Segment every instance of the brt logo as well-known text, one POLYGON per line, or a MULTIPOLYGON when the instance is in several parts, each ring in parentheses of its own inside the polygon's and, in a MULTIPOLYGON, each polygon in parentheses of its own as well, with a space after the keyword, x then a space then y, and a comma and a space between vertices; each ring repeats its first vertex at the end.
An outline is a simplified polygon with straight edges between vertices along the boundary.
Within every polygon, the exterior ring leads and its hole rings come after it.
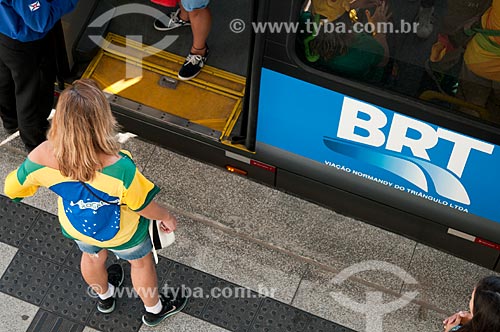
POLYGON ((468 205, 471 203, 467 192, 460 181, 471 155, 478 152, 491 155, 494 149, 494 145, 438 127, 434 127, 424 122, 395 113, 391 119, 389 115, 377 107, 345 96, 343 103, 337 134, 338 139, 325 138, 325 144, 331 149, 337 152, 368 163, 386 170, 403 178, 427 193, 433 184, 435 192, 443 197, 468 205), (384 153, 372 148, 384 148, 384 153))

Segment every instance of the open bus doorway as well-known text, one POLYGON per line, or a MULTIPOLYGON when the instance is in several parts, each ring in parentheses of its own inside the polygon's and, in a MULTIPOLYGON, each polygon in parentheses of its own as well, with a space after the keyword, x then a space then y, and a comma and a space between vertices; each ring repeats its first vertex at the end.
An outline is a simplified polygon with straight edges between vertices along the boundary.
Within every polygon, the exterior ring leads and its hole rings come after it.
MULTIPOLYGON (((184 61, 192 43, 192 32, 189 26, 181 27, 168 31, 157 31, 154 27, 155 15, 162 13, 167 14, 177 9, 157 5, 148 0, 135 1, 119 0, 94 1, 91 7, 88 2, 82 4, 70 15, 64 19, 67 44, 74 43, 69 52, 71 64, 74 64, 74 77, 90 77, 97 81, 105 91, 111 94, 110 100, 113 107, 139 113, 149 122, 169 126, 211 140, 230 144, 232 136, 241 136, 241 123, 251 48, 251 29, 235 32, 231 28, 231 21, 238 20, 248 27, 251 21, 253 0, 245 0, 236 2, 216 1, 210 3, 209 7, 212 13, 212 27, 207 42, 210 48, 210 55, 205 67, 197 77, 188 81, 179 81, 177 74, 184 61), (96 47, 96 38, 101 38, 100 47, 96 47), (82 16, 88 17, 82 25, 82 16), (109 19, 105 14, 114 13, 109 19)), ((126 128, 141 135, 140 129, 126 128)))

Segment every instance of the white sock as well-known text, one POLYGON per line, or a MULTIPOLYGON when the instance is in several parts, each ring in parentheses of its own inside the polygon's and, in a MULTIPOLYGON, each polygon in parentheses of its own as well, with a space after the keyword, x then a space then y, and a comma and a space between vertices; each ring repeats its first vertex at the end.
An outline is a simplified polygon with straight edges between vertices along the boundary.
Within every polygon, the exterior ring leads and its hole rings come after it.
POLYGON ((108 288, 107 292, 106 292, 102 294, 98 294, 98 295, 101 300, 105 300, 113 296, 114 295, 115 287, 111 284, 108 281, 108 288))
POLYGON ((157 314, 160 313, 163 307, 160 299, 157 304, 151 307, 145 306, 146 311, 153 314, 157 314))

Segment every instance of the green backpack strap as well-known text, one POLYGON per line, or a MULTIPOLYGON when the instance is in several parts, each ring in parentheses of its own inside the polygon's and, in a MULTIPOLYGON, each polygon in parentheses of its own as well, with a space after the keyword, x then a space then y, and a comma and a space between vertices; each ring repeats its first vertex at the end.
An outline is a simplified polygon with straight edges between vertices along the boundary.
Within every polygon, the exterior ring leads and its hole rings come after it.
POLYGON ((484 29, 482 27, 480 22, 476 22, 470 29, 465 29, 465 34, 469 36, 472 36, 476 34, 480 34, 489 37, 496 37, 500 36, 500 30, 484 29))
POLYGON ((482 49, 494 54, 500 56, 500 44, 499 44, 488 37, 496 37, 500 36, 500 30, 482 29, 478 23, 470 29, 465 30, 465 33, 470 36, 474 36, 474 39, 477 43, 482 49))

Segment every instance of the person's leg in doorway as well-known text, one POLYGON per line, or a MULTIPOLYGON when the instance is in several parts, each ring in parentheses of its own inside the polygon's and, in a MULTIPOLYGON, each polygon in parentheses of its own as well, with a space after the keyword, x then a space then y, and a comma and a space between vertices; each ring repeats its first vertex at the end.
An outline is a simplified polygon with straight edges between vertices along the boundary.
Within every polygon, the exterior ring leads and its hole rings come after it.
POLYGON ((207 44, 207 39, 211 29, 212 21, 211 10, 207 7, 210 1, 206 0, 182 0, 180 4, 181 15, 185 12, 191 25, 193 36, 193 43, 191 47, 190 52, 179 72, 178 77, 182 80, 188 80, 197 76, 207 61, 209 50, 207 44))
POLYGON ((184 80, 188 80, 197 76, 207 61, 209 50, 207 44, 207 39, 211 29, 212 23, 212 17, 209 7, 209 0, 182 0, 179 4, 179 9, 171 13, 167 18, 157 19, 154 24, 155 28, 160 31, 166 31, 185 26, 191 26, 193 38, 193 42, 185 62, 179 71, 179 79, 184 80))

